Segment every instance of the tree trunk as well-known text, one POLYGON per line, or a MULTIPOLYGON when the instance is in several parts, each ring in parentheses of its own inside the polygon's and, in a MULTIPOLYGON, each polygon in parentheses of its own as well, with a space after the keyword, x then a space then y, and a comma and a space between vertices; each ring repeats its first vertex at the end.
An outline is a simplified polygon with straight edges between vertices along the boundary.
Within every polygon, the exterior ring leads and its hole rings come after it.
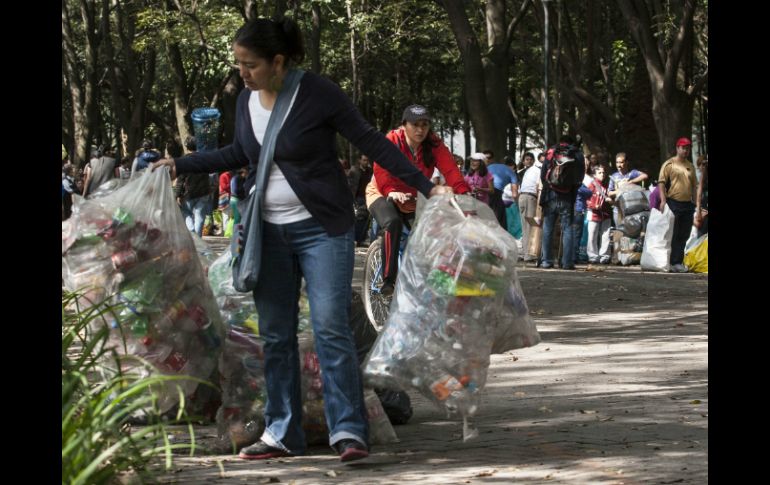
POLYGON ((174 109, 177 128, 178 140, 183 147, 185 139, 192 134, 191 127, 187 120, 189 96, 187 85, 187 78, 184 66, 182 61, 182 57, 178 43, 166 41, 166 46, 169 63, 171 67, 171 71, 174 89, 174 109))
POLYGON ((311 40, 310 45, 311 69, 315 74, 320 74, 322 69, 320 53, 321 51, 320 47, 321 37, 321 14, 320 5, 314 2, 311 4, 312 14, 312 29, 310 39, 311 40))
POLYGON ((96 68, 98 60, 97 53, 100 37, 96 30, 95 4, 84 0, 80 1, 80 9, 86 41, 84 52, 84 61, 79 60, 75 46, 75 39, 66 0, 62 0, 62 36, 65 61, 66 73, 71 101, 73 127, 72 131, 73 145, 70 153, 71 161, 81 168, 87 162, 89 155, 89 145, 95 131, 97 110, 97 85, 96 68), (83 70, 82 77, 79 69, 83 70))
MULTIPOLYGON (((357 106, 360 98, 360 90, 358 74, 358 61, 356 56, 355 41, 356 30, 353 26, 352 21, 353 19, 351 5, 352 2, 347 2, 347 13, 350 31, 350 40, 349 44, 350 48, 351 72, 352 76, 352 99, 354 106, 357 106)), ((350 143, 346 143, 348 148, 348 159, 351 164, 354 159, 354 146, 350 143)))
POLYGON ((235 130, 235 122, 237 99, 238 95, 244 86, 241 78, 233 71, 228 76, 227 82, 222 92, 222 99, 221 104, 222 112, 222 116, 221 120, 222 124, 222 145, 226 145, 233 142, 235 130))
POLYGON ((490 102, 487 98, 487 84, 480 46, 466 14, 463 1, 457 0, 443 0, 442 4, 447 12, 452 28, 464 65, 464 82, 466 93, 465 99, 469 116, 473 126, 476 140, 476 148, 490 149, 503 154, 504 138, 497 129, 496 114, 491 108, 490 102))
POLYGON ((654 23, 657 4, 649 5, 645 1, 616 0, 627 23, 632 36, 644 58, 652 91, 653 104, 652 109, 657 131, 659 146, 659 164, 669 158, 675 152, 675 142, 678 137, 691 137, 694 98, 703 86, 707 73, 696 82, 691 82, 693 18, 696 5, 695 0, 684 0, 680 2, 671 2, 670 8, 676 28, 670 46, 664 45, 662 32, 657 32, 658 27, 654 23))
POLYGON ((638 55, 633 74, 631 89, 628 95, 628 102, 625 109, 617 150, 613 150, 610 154, 611 158, 619 151, 626 152, 630 166, 646 173, 650 176, 650 183, 657 178, 659 165, 659 147, 657 141, 657 133, 652 111, 652 97, 650 85, 642 57, 638 55))
MULTIPOLYGON (((470 156, 472 152, 471 139, 471 126, 469 114, 467 109, 467 105, 463 104, 463 113, 462 126, 464 137, 464 160, 470 156)), ((467 169, 466 162, 464 161, 464 168, 467 169)))
POLYGON ((484 68, 486 83, 486 95, 490 106, 495 108, 492 118, 494 130, 492 137, 493 144, 490 148, 494 151, 496 161, 500 161, 504 155, 508 153, 506 141, 508 128, 511 126, 512 118, 509 111, 505 108, 508 98, 509 63, 508 49, 506 43, 506 6, 504 0, 488 0, 486 7, 486 14, 488 49, 487 55, 483 57, 482 62, 484 68))

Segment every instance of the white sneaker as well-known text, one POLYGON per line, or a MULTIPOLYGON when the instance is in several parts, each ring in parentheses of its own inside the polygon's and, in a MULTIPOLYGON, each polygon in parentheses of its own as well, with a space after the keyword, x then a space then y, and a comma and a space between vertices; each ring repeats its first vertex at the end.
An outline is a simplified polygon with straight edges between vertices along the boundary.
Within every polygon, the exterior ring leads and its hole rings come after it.
POLYGON ((688 268, 685 265, 681 264, 677 264, 672 266, 670 271, 672 272, 679 273, 685 273, 689 272, 688 268))

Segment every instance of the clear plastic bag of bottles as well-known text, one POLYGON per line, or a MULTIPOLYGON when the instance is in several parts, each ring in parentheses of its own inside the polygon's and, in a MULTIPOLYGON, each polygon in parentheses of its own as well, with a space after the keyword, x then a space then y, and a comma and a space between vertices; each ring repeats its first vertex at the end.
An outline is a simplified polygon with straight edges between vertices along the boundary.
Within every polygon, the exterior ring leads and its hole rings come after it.
POLYGON ((264 357, 262 340, 248 328, 236 326, 230 326, 227 331, 222 360, 220 381, 222 392, 222 403, 216 414, 216 422, 219 436, 225 450, 232 446, 235 453, 242 447, 250 445, 259 439, 264 429, 264 407, 266 400, 264 373, 264 357))
MULTIPOLYGON (((111 328, 110 342, 121 353, 142 358, 163 374, 188 376, 215 383, 224 337, 224 330, 217 306, 196 252, 195 246, 173 196, 168 170, 158 170, 144 175, 101 197, 86 200, 79 197, 67 226, 62 225, 62 277, 66 288, 72 290, 87 289, 86 295, 94 304, 110 297, 119 306, 114 315, 106 319, 111 328)), ((184 379, 168 384, 158 391, 160 412, 166 411, 179 402, 179 387, 188 398, 193 395, 199 385, 198 379, 184 379)), ((127 370, 144 368, 131 365, 131 359, 123 359, 127 370)))
MULTIPOLYGON (((258 327, 258 316, 252 295, 234 290, 231 268, 232 257, 229 248, 210 265, 208 277, 223 319, 229 328, 224 348, 221 369, 222 404, 216 416, 220 445, 223 450, 233 447, 238 449, 258 441, 264 429, 264 408, 266 396, 265 389, 263 344, 258 327)), ((326 424, 323 403, 323 384, 320 364, 314 346, 309 304, 303 284, 299 299, 298 338, 301 390, 303 405, 303 427, 308 445, 321 444, 328 442, 328 429, 326 424)), ((397 440, 395 433, 386 416, 384 423, 381 418, 384 413, 378 399, 376 404, 367 399, 367 407, 370 411, 370 431, 372 444, 382 444, 397 440)))
POLYGON ((497 351, 537 344, 539 336, 528 314, 528 309, 516 277, 517 245, 511 235, 499 226, 493 215, 468 196, 437 196, 428 201, 410 238, 399 274, 389 317, 364 365, 366 383, 374 387, 416 389, 451 415, 459 414, 464 420, 463 439, 472 438, 476 433, 467 423, 478 409, 480 394, 485 385, 490 354, 494 346, 497 351), (494 342, 499 334, 503 342, 494 342))

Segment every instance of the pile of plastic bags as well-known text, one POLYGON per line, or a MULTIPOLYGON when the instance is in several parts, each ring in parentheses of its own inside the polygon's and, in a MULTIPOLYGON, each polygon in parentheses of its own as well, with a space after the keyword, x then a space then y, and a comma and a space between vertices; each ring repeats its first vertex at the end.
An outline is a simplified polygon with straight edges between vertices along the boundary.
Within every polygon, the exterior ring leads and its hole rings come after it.
POLYGON ((465 195, 433 197, 427 202, 408 243, 388 319, 365 363, 364 372, 366 382, 374 387, 415 389, 452 415, 456 413, 462 416, 464 424, 463 435, 466 440, 476 435, 467 420, 477 412, 481 392, 485 386, 490 354, 537 344, 540 339, 531 318, 516 275, 517 245, 512 236, 499 225, 488 207, 465 195))
POLYGON ((649 200, 642 187, 629 183, 622 183, 617 186, 620 193, 617 197, 616 201, 621 221, 616 231, 613 235, 613 260, 620 264, 625 265, 640 264, 645 233, 650 216, 649 200))
MULTIPOLYGON (((224 338, 224 330, 215 301, 196 253, 196 249, 174 198, 167 170, 158 170, 144 175, 101 197, 85 200, 79 197, 73 208, 72 218, 62 223, 62 276, 66 289, 84 291, 86 306, 111 298, 118 309, 115 316, 105 315, 104 319, 111 328, 110 341, 119 351, 127 355, 140 357, 163 374, 188 376, 209 381, 215 377, 224 338)), ((178 385, 186 396, 192 396, 199 384, 198 380, 186 379, 167 384, 159 392, 159 408, 163 413, 179 401, 178 385)), ((144 367, 125 359, 126 370, 132 368, 144 373, 144 367)))
MULTIPOLYGON (((209 269, 209 279, 224 321, 228 323, 221 370, 222 404, 216 416, 220 446, 238 448, 257 442, 264 429, 264 407, 266 399, 264 368, 263 342, 259 335, 257 312, 251 293, 238 293, 234 288, 231 268, 232 258, 229 248, 214 261, 209 269)), ((319 444, 328 442, 328 433, 323 406, 323 384, 319 360, 315 351, 308 299, 304 290, 300 294, 299 307, 298 343, 300 364, 301 391, 303 402, 303 427, 307 444, 319 444)), ((398 439, 376 395, 370 390, 366 390, 365 397, 370 423, 370 443, 375 444, 389 443, 398 439)))

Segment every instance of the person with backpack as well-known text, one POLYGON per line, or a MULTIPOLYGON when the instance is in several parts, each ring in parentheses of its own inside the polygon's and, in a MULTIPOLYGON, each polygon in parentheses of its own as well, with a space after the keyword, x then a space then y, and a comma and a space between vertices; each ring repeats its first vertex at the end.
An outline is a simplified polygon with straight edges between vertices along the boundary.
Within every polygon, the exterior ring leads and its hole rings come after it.
POLYGON ((560 139, 559 143, 550 148, 547 152, 541 172, 542 193, 540 199, 540 204, 543 209, 543 220, 541 262, 540 266, 545 269, 553 268, 554 264, 551 246, 554 226, 559 216, 562 233, 562 250, 561 269, 575 270, 574 232, 573 228, 574 208, 578 189, 584 177, 584 156, 575 144, 574 139, 568 135, 563 135, 560 139))

